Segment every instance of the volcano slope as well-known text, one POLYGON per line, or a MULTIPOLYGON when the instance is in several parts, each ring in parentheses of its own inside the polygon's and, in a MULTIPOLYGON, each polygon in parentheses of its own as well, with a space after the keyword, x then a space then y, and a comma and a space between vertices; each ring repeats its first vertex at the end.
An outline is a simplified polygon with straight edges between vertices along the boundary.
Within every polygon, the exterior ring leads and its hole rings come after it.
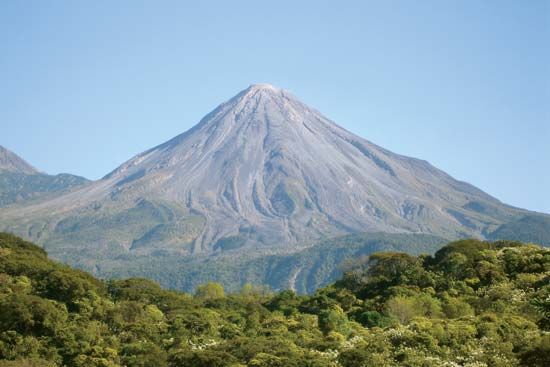
MULTIPOLYGON (((266 84, 255 84, 244 90, 212 111, 190 130, 129 160, 101 179, 56 197, 29 204, 12 206, 0 210, 0 229, 12 232, 43 245, 53 257, 102 275, 111 272, 105 269, 107 263, 123 271, 126 266, 144 258, 186 259, 190 261, 217 258, 243 258, 294 253, 326 239, 357 233, 423 234, 450 239, 464 237, 486 238, 501 226, 530 215, 528 211, 508 206, 473 186, 455 179, 425 161, 393 153, 349 132, 300 101, 289 92, 266 84)), ((163 270, 158 268, 156 279, 161 276, 163 270)))

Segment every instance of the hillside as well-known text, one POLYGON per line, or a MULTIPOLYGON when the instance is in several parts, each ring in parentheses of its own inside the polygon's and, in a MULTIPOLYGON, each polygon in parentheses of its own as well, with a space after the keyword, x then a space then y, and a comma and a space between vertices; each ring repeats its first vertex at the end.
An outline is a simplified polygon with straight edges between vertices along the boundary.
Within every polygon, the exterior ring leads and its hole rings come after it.
POLYGON ((340 277, 348 259, 366 255, 379 251, 395 251, 413 254, 433 254, 448 241, 443 238, 427 235, 371 233, 344 236, 326 240, 298 252, 287 254, 260 256, 248 256, 244 253, 237 256, 221 251, 215 256, 189 259, 157 254, 148 258, 124 256, 103 260, 99 266, 77 263, 76 266, 102 275, 107 278, 120 278, 142 276, 155 280, 165 287, 187 291, 193 291, 199 284, 211 281, 221 282, 227 290, 236 291, 245 283, 264 284, 273 289, 292 289, 299 293, 312 293, 317 289, 335 281, 340 277))
POLYGON ((40 173, 32 174, 9 172, 0 172, 0 208, 12 204, 19 204, 34 200, 44 199, 64 193, 76 187, 90 182, 85 178, 69 174, 48 175, 40 173))
POLYGON ((541 244, 545 246, 550 246, 550 216, 544 215, 527 215, 517 220, 507 223, 501 225, 493 232, 489 234, 488 238, 494 240, 503 239, 516 240, 541 244))
MULTIPOLYGON (((425 161, 393 153, 344 129, 285 90, 266 84, 256 84, 247 88, 213 110, 191 129, 130 159, 102 179, 46 197, 0 208, 0 230, 18 234, 43 246, 52 257, 88 270, 101 277, 117 272, 144 276, 153 272, 158 280, 168 262, 178 261, 188 269, 198 268, 206 260, 222 260, 228 257, 247 260, 268 256, 263 262, 278 262, 273 256, 290 256, 326 240, 361 233, 421 234, 449 239, 469 237, 486 238, 498 229, 533 213, 506 205, 475 187, 452 177, 425 161), (160 266, 156 269, 148 269, 153 262, 160 266)), ((296 274, 297 289, 311 289, 330 277, 332 273, 311 276, 325 280, 304 281, 300 272, 296 274)), ((23 180, 6 183, 13 191, 35 185, 23 180)), ((284 285, 283 280, 269 280, 276 288, 284 285)), ((7 193, 9 199, 26 195, 7 193)), ((265 274, 259 274, 253 278, 265 279, 265 274)))
POLYGON ((76 187, 90 182, 85 178, 69 174, 48 175, 37 170, 23 159, 4 147, 0 146, 0 208, 12 204, 23 204, 31 201, 44 200, 67 192, 76 187))
POLYGON ((28 174, 35 174, 39 172, 39 171, 13 152, 6 148, 0 145, 0 172, 16 172, 28 174))
POLYGON ((433 256, 416 257, 400 253, 378 253, 366 258, 356 258, 348 272, 335 284, 318 290, 313 296, 297 296, 291 291, 271 293, 262 288, 248 285, 236 293, 226 294, 219 284, 209 283, 199 287, 194 295, 164 290, 150 280, 136 279, 102 282, 88 274, 51 261, 43 250, 12 235, 0 234, 0 366, 137 367, 210 367, 233 366, 275 367, 438 366, 547 366, 550 362, 550 288, 549 283, 550 251, 537 246, 505 241, 491 243, 474 240, 454 242, 444 247, 433 256))

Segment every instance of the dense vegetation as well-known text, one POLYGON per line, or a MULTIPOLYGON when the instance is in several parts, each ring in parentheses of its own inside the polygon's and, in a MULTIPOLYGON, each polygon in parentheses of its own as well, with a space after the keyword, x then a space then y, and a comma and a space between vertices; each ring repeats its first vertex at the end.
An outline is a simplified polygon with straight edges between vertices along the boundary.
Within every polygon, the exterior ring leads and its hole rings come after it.
POLYGON ((238 293, 226 294, 220 284, 208 283, 199 287, 193 295, 163 289, 152 281, 141 279, 101 281, 86 273, 49 260, 42 249, 11 235, 0 234, 0 366, 82 366, 91 367, 242 366, 267 367, 306 366, 311 367, 334 366, 350 367, 369 366, 550 366, 550 251, 538 246, 506 241, 488 242, 465 240, 449 244, 432 256, 414 256, 393 252, 377 253, 355 260, 340 280, 310 296, 299 296, 290 290, 272 294, 261 287, 246 285, 238 293))
POLYGON ((523 217, 511 222, 503 224, 490 234, 489 233, 489 238, 494 240, 503 239, 537 243, 546 246, 550 246, 550 216, 546 215, 527 215, 523 217))
MULTIPOLYGON (((346 260, 381 251, 407 252, 412 254, 433 253, 449 241, 440 237, 424 234, 363 233, 343 236, 329 239, 297 252, 273 255, 263 255, 250 257, 240 252, 221 251, 214 257, 209 256, 201 259, 199 255, 190 257, 175 256, 171 254, 158 254, 149 257, 133 256, 127 253, 123 255, 101 261, 100 273, 102 277, 113 278, 144 277, 158 281, 164 287, 192 292, 198 285, 213 281, 222 283, 226 290, 236 292, 246 283, 266 285, 275 290, 293 289, 298 293, 312 293, 317 289, 335 281, 342 276, 342 265, 346 260)), ((92 271, 96 268, 95 264, 72 263, 77 267, 92 271)))

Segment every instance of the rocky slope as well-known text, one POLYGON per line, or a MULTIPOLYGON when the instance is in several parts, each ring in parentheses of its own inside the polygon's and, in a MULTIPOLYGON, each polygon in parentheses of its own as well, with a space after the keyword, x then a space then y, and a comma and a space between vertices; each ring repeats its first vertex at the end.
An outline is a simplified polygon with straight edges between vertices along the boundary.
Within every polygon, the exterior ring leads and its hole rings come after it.
POLYGON ((420 233, 452 238, 469 236, 484 237, 503 224, 519 219, 529 212, 508 206, 469 184, 456 180, 427 162, 393 153, 347 131, 300 101, 287 91, 265 84, 258 84, 249 87, 208 114, 192 129, 129 160, 102 179, 62 195, 30 205, 21 205, 0 211, 0 229, 14 232, 44 245, 53 256, 90 268, 98 264, 100 258, 123 258, 129 254, 133 256, 205 256, 222 253, 238 255, 289 253, 326 238, 357 232, 420 233))
POLYGON ((16 172, 28 174, 34 174, 39 173, 38 171, 24 160, 14 153, 6 148, 0 145, 0 172, 16 172))
POLYGON ((82 185, 90 181, 85 178, 69 174, 48 175, 40 172, 14 153, 0 145, 0 208, 12 204, 16 204, 27 203, 32 200, 41 200, 65 193, 74 187, 82 185))

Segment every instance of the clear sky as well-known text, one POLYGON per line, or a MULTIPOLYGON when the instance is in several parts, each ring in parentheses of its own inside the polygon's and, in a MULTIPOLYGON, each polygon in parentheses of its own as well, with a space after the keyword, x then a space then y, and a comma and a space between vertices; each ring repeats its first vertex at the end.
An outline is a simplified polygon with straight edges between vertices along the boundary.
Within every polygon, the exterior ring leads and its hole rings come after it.
POLYGON ((62 1, 0 1, 0 144, 14 151, 40 169, 49 173, 68 172, 99 179, 125 160, 190 128, 206 113, 252 83, 267 82, 286 89, 349 130, 395 152, 425 159, 457 178, 468 181, 509 204, 550 213, 550 0, 396 1, 62 1))

